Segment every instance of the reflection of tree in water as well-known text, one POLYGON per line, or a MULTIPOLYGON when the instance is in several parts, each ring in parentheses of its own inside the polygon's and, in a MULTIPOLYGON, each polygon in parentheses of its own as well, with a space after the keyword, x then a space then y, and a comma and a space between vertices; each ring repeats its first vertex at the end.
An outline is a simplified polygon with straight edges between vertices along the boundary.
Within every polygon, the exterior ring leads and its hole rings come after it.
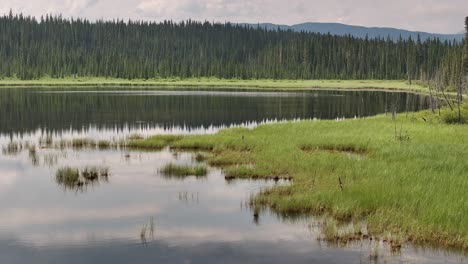
POLYGON ((110 97, 108 93, 38 93, 33 90, 7 89, 0 92, 0 134, 36 132, 38 128, 51 132, 69 129, 80 131, 84 128, 96 127, 98 129, 115 129, 119 131, 127 128, 148 129, 157 127, 170 129, 176 127, 191 129, 225 126, 269 120, 298 119, 326 119, 362 117, 382 113, 389 109, 392 103, 398 102, 398 111, 416 111, 429 105, 426 97, 411 94, 362 91, 322 91, 294 93, 294 95, 279 93, 267 96, 263 93, 253 93, 247 96, 209 94, 168 94, 164 96, 149 93, 145 96, 113 93, 110 97))
POLYGON ((107 183, 110 174, 108 167, 85 167, 84 169, 80 170, 76 168, 66 167, 62 167, 57 170, 56 175, 56 181, 58 185, 62 186, 66 190, 78 192, 82 192, 86 191, 87 187, 96 185, 102 182, 107 183))

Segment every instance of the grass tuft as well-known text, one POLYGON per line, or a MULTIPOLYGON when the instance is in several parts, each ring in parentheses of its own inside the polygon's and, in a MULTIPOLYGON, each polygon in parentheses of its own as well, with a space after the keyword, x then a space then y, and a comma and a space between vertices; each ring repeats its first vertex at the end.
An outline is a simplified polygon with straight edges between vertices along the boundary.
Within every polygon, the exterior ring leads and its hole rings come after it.
POLYGON ((56 173, 56 181, 59 185, 64 186, 65 189, 78 191, 90 185, 97 183, 101 181, 107 182, 109 174, 109 168, 105 167, 92 167, 88 166, 80 170, 76 168, 66 167, 59 168, 56 173))
POLYGON ((171 163, 168 164, 162 168, 161 173, 166 176, 169 177, 175 177, 182 178, 190 176, 203 177, 207 175, 207 167, 205 166, 200 166, 194 167, 183 165, 179 165, 171 163))
POLYGON ((64 168, 59 168, 56 173, 56 182, 67 187, 73 187, 79 184, 80 180, 80 175, 79 170, 74 168, 68 167, 62 167, 64 168))

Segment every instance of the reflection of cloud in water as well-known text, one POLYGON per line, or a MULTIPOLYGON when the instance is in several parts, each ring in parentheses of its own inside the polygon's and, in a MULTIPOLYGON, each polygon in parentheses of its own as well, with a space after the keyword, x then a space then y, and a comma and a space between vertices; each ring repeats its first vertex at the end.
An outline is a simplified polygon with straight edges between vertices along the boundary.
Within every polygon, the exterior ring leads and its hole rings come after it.
POLYGON ((13 186, 19 175, 18 171, 16 170, 3 170, 2 168, 0 175, 0 192, 3 192, 9 189, 13 186))
POLYGON ((29 164, 24 161, 18 159, 18 157, 14 157, 10 156, 0 155, 0 192, 4 192, 14 187, 19 177, 24 174, 25 168, 29 164))
MULTIPOLYGON (((189 259, 196 263, 219 263, 220 258, 225 263, 237 263, 242 262, 253 263, 370 263, 369 254, 372 249, 372 244, 365 241, 349 247, 338 248, 326 246, 304 232, 302 228, 293 229, 275 224, 263 230, 248 232, 240 232, 223 228, 190 228, 160 229, 156 227, 154 240, 142 246, 138 237, 139 226, 122 229, 101 229, 94 231, 87 229, 79 229, 68 232, 59 231, 51 235, 45 235, 41 233, 31 233, 26 240, 13 236, 2 236, 0 243, 0 254, 3 259, 20 256, 22 260, 30 258, 26 263, 49 263, 53 259, 57 263, 94 263, 96 259, 100 259, 102 263, 129 263, 130 258, 132 262, 157 263, 186 263, 189 259)), ((464 263, 465 258, 444 250, 420 250, 410 246, 402 249, 402 255, 394 255, 388 250, 382 249, 378 262, 387 263, 464 263)))
MULTIPOLYGON (((331 263, 372 263, 369 258, 369 251, 368 247, 352 248, 330 248, 315 246, 311 241, 265 241, 253 240, 226 242, 181 243, 175 244, 164 241, 158 241, 142 246, 130 246, 126 242, 113 240, 105 243, 85 245, 78 247, 54 247, 38 248, 33 245, 26 244, 13 247, 19 243, 15 240, 7 240, 3 238, 0 241, 0 254, 3 260, 10 260, 6 263, 33 263, 37 264, 60 263, 74 264, 83 263, 111 263, 115 264, 140 263, 221 263, 288 263, 301 264, 320 263, 324 264, 331 263)), ((412 249, 408 249, 408 253, 402 256, 387 254, 379 259, 378 262, 385 263, 462 263, 466 260, 437 251, 427 251, 414 257, 412 249)))
MULTIPOLYGON (((165 241, 173 245, 177 245, 186 243, 197 244, 207 242, 230 242, 247 240, 268 241, 301 241, 308 240, 315 241, 314 237, 307 233, 305 225, 289 225, 278 223, 271 223, 260 228, 256 227, 249 229, 249 232, 245 232, 245 228, 241 226, 223 227, 183 226, 175 226, 159 225, 156 217, 155 222, 154 239, 160 241, 165 241)), ((32 244, 38 246, 56 246, 61 247, 69 245, 87 245, 90 243, 106 243, 107 241, 118 240, 134 243, 140 243, 139 234, 141 227, 146 223, 137 221, 128 225, 115 227, 107 226, 91 228, 79 226, 75 227, 71 226, 54 228, 54 232, 46 233, 40 231, 22 232, 14 232, 17 230, 8 230, 6 237, 11 237, 23 244, 32 244)), ((148 218, 141 217, 144 220, 148 218)))
POLYGON ((149 205, 108 208, 77 209, 61 208, 30 208, 22 209, 18 208, 12 209, 3 209, 0 213, 0 226, 6 226, 10 229, 20 229, 28 226, 41 225, 47 225, 58 224, 67 222, 86 221, 100 221, 116 219, 120 219, 158 214, 161 210, 157 204, 147 204, 149 205))
MULTIPOLYGON (((175 159, 173 154, 167 151, 153 153, 139 152, 132 152, 130 162, 122 162, 122 153, 115 151, 84 151, 77 152, 61 162, 60 166, 67 165, 80 167, 85 165, 96 164, 96 160, 102 160, 113 171, 110 183, 88 194, 76 196, 71 193, 55 192, 58 188, 54 185, 49 199, 37 204, 26 204, 16 201, 0 212, 0 229, 8 230, 18 238, 29 243, 45 245, 50 244, 85 243, 89 240, 96 241, 110 239, 132 240, 137 238, 145 219, 151 216, 155 217, 158 235, 167 239, 195 241, 221 241, 260 237, 268 238, 269 226, 275 221, 269 221, 261 229, 251 224, 250 211, 242 212, 239 204, 260 188, 273 184, 262 181, 240 181, 227 185, 220 169, 211 169, 206 180, 198 180, 190 178, 183 182, 165 180, 157 174, 158 168, 175 159), (179 192, 195 193, 199 202, 188 205, 177 199, 179 192), (252 232, 245 232, 246 228, 252 229, 252 232), (65 209, 63 204, 70 206, 65 209)), ((50 187, 49 181, 53 179, 54 168, 42 170, 39 179, 33 169, 24 175, 25 180, 33 178, 50 187)), ((285 230, 283 237, 293 239, 287 235, 291 227, 277 223, 274 228, 279 237, 281 229, 285 230)), ((187 163, 194 162, 191 154, 181 153, 176 162, 187 163)), ((303 233, 305 229, 300 226, 298 233, 303 233)), ((31 166, 28 162, 23 166, 31 166)), ((18 185, 18 190, 22 187, 18 185)))

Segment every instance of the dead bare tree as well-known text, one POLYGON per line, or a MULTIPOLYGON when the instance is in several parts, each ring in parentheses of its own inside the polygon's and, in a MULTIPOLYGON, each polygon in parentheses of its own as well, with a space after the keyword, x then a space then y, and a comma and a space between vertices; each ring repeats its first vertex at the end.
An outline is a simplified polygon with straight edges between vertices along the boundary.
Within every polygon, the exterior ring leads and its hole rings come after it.
POLYGON ((430 95, 430 106, 433 113, 435 112, 434 107, 434 100, 432 88, 431 82, 428 80, 427 79, 427 84, 429 89, 430 95))
POLYGON ((451 111, 453 111, 453 107, 450 101, 445 93, 445 84, 443 83, 442 72, 440 71, 439 70, 436 74, 436 85, 438 90, 440 90, 443 97, 449 107, 450 107, 451 111))
POLYGON ((463 98, 462 91, 463 93, 462 77, 463 73, 463 67, 461 64, 459 70, 457 70, 456 82, 457 88, 457 94, 458 112, 458 122, 460 123, 462 122, 461 111, 461 105, 463 98))

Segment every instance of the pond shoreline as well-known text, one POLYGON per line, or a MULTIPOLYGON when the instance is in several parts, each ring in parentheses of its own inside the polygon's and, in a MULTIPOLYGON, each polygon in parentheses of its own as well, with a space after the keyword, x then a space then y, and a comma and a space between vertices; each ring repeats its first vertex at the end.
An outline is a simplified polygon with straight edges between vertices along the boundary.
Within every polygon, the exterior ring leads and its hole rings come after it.
POLYGON ((416 83, 409 86, 405 80, 273 80, 269 79, 249 80, 228 79, 206 78, 174 79, 127 80, 121 79, 91 78, 64 78, 62 79, 50 79, 28 80, 6 79, 0 80, 0 88, 21 88, 28 87, 35 88, 39 87, 52 88, 78 88, 101 87, 116 87, 149 88, 157 89, 164 88, 175 88, 198 89, 202 88, 231 89, 244 89, 248 90, 257 89, 263 89, 275 91, 299 91, 316 90, 371 91, 399 91, 428 94, 429 90, 424 86, 416 83))

